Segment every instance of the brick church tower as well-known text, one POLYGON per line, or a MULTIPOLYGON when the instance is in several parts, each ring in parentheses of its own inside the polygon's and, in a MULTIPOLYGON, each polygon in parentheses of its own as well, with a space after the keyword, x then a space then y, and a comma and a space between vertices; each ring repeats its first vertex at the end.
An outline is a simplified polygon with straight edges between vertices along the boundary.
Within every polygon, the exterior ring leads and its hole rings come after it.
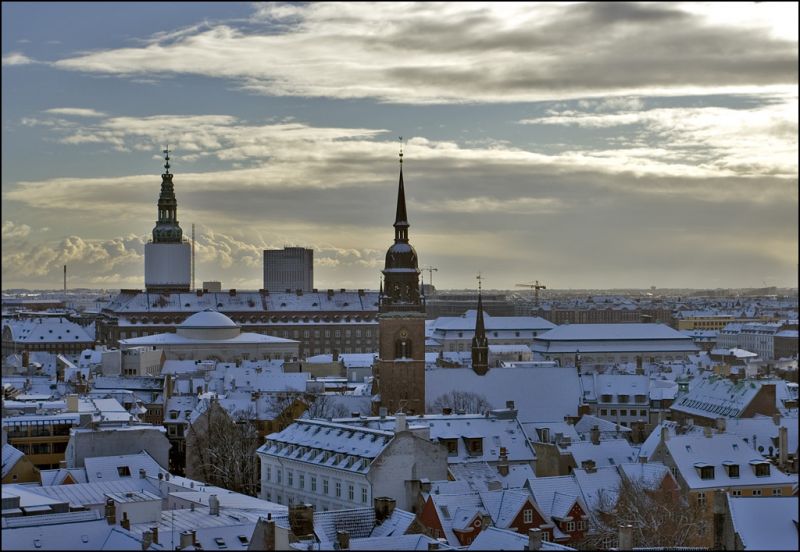
POLYGON ((373 413, 377 415, 380 407, 385 407, 390 414, 400 411, 410 414, 425 414, 425 302, 420 290, 417 251, 409 244, 408 235, 409 224, 407 218, 402 167, 402 150, 400 156, 400 173, 396 212, 394 244, 387 250, 379 303, 379 357, 376 363, 373 386, 373 413))

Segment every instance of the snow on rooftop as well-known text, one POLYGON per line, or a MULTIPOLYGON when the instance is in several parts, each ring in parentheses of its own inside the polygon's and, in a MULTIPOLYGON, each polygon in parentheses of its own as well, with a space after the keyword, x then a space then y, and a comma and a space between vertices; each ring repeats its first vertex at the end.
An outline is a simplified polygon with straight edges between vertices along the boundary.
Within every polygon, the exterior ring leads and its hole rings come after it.
POLYGON ((798 497, 733 497, 728 494, 727 498, 734 530, 739 536, 746 550, 798 550, 798 497))

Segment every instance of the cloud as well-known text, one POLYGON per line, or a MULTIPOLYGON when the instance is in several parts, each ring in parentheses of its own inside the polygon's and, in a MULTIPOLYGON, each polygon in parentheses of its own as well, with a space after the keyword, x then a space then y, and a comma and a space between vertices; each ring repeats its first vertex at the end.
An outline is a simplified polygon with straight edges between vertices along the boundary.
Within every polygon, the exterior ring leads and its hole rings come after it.
POLYGON ((535 4, 479 3, 336 3, 257 5, 253 19, 247 25, 237 23, 200 25, 152 37, 143 46, 90 52, 57 61, 54 65, 60 69, 134 77, 182 74, 200 75, 233 80, 245 89, 259 94, 343 98, 370 98, 395 103, 516 102, 617 95, 674 94, 797 89, 797 33, 767 32, 785 27, 785 20, 797 21, 797 5, 715 6, 699 10, 685 4, 616 3, 535 4))
POLYGON ((31 227, 25 224, 17 224, 9 220, 7 220, 2 223, 2 239, 27 237, 30 233, 31 227))
POLYGON ((57 115, 84 117, 106 117, 105 113, 89 108, 54 108, 45 110, 46 113, 57 115))
POLYGON ((2 57, 2 66, 11 66, 32 64, 38 62, 19 52, 12 52, 2 57))

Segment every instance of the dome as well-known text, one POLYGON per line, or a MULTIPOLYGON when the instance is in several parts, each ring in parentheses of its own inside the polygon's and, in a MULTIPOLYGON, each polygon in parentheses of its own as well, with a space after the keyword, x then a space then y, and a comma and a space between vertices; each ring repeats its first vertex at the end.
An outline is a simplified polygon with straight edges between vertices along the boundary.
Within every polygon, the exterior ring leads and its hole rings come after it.
POLYGON ((410 244, 402 242, 396 242, 387 251, 385 262, 385 269, 416 269, 418 265, 416 250, 410 244))
POLYGON ((190 316, 181 324, 177 327, 187 329, 214 328, 238 328, 237 324, 227 316, 219 312, 207 308, 206 310, 196 313, 190 316))

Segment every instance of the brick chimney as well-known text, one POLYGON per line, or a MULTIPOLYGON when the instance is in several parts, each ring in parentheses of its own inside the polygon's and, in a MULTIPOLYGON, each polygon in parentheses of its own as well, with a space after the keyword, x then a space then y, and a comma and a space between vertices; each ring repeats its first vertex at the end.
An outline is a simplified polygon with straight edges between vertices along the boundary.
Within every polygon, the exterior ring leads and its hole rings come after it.
POLYGON ((711 427, 705 426, 703 429, 704 436, 707 438, 711 438, 712 436, 712 431, 711 427))
POLYGON ((348 531, 344 530, 336 531, 336 542, 339 550, 349 550, 350 546, 350 536, 348 531))
POLYGON ((724 433, 726 430, 726 418, 722 417, 717 417, 716 420, 716 429, 717 429, 719 433, 724 433))
POLYGON ((508 476, 509 472, 509 463, 508 458, 507 451, 506 447, 500 447, 500 451, 498 463, 497 468, 499 474, 504 477, 508 476))
POLYGON ((581 463, 581 468, 585 470, 588 473, 594 473, 597 471, 596 468, 596 464, 594 460, 583 460, 581 463))
POLYGON ((141 550, 147 550, 153 542, 153 536, 151 530, 145 530, 142 535, 141 550))
POLYGON ((116 504, 113 499, 107 497, 105 504, 105 517, 109 525, 116 525, 116 504))
POLYGON ((219 500, 216 494, 211 494, 209 497, 209 514, 215 516, 219 516, 220 509, 220 505, 219 500))
POLYGON ((130 520, 128 519, 127 512, 123 512, 123 516, 121 521, 120 524, 124 529, 129 530, 130 530, 130 520))
POLYGON ((669 432, 668 428, 664 425, 662 425, 660 431, 660 438, 661 442, 666 442, 669 438, 669 432))
POLYGON ((180 548, 185 549, 191 547, 193 544, 193 536, 191 532, 187 530, 180 533, 180 548))
POLYGON ((395 414, 395 433, 399 433, 407 430, 407 422, 405 413, 399 412, 395 414))
POLYGON ((294 535, 299 538, 308 535, 314 535, 313 519, 314 507, 310 504, 298 504, 289 507, 289 521, 291 530, 294 535))
POLYGON ((379 524, 386 520, 393 512, 396 506, 396 500, 389 497, 377 497, 373 500, 374 504, 376 519, 377 523, 379 524))
POLYGON ((139 478, 142 479, 146 479, 146 471, 144 468, 140 468, 139 471, 139 478))
POLYGON ((599 445, 600 441, 600 433, 599 426, 597 425, 593 425, 590 432, 591 440, 592 444, 597 445, 599 445))
POLYGON ((788 428, 782 425, 779 429, 779 437, 778 441, 779 455, 779 466, 785 469, 788 464, 788 428))
POLYGON ((156 544, 159 544, 158 539, 158 525, 151 527, 150 530, 152 534, 152 542, 156 544))
POLYGON ((527 550, 532 551, 536 551, 541 550, 542 542, 542 533, 541 529, 537 528, 532 528, 528 530, 528 543, 527 550))
POLYGON ((781 421, 781 416, 780 412, 775 412, 772 417, 773 421, 773 423, 777 426, 779 426, 781 421))

